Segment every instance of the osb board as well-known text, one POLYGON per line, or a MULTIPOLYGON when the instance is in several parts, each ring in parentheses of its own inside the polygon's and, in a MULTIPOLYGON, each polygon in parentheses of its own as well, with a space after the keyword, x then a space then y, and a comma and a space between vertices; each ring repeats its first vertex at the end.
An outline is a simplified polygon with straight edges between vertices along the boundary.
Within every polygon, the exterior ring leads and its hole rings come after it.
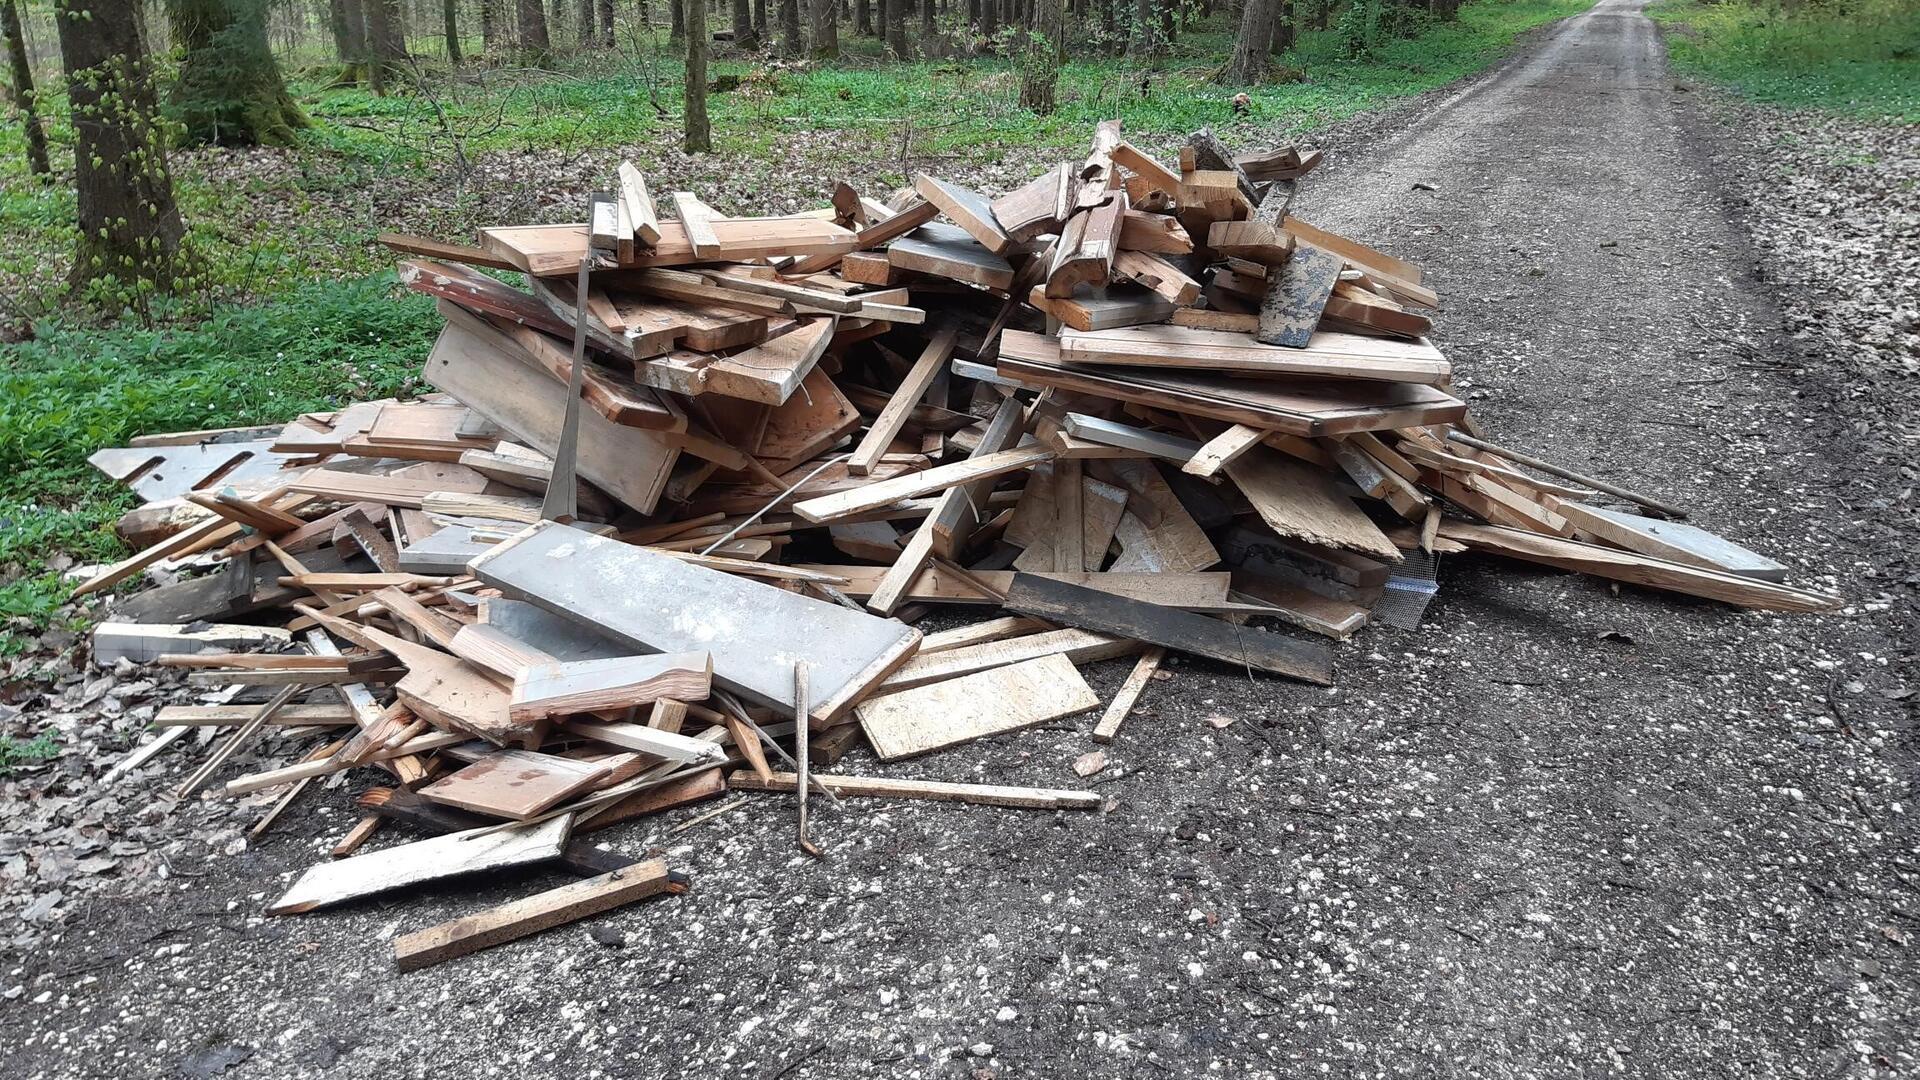
POLYGON ((881 760, 895 760, 922 754, 986 736, 1025 728, 1095 707, 1100 701, 1068 658, 1057 654, 870 699, 854 710, 872 746, 881 760))

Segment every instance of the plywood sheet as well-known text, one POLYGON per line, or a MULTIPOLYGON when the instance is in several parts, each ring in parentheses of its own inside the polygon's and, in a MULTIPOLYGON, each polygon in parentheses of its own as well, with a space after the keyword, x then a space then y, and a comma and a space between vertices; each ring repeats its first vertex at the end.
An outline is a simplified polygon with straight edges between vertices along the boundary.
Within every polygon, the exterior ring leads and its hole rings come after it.
POLYGON ((856 714, 877 756, 884 760, 895 760, 1034 725, 1095 707, 1099 699, 1066 656, 1052 655, 872 699, 856 707, 856 714))

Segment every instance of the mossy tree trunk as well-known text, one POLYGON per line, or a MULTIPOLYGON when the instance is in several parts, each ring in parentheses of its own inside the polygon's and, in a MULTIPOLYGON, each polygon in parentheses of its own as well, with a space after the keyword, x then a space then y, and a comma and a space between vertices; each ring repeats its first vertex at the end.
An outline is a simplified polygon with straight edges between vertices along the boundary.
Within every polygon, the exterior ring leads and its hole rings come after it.
POLYGON ((615 46, 614 16, 615 12, 614 0, 596 0, 597 16, 597 43, 599 47, 609 49, 615 46))
POLYGON ((116 296, 138 303, 151 291, 173 292, 187 284, 182 245, 184 231, 171 184, 150 61, 135 0, 55 0, 55 18, 65 71, 75 143, 78 240, 72 282, 80 290, 104 281, 119 286, 116 296))
POLYGON ((710 123, 707 111, 707 67, 710 42, 706 16, 706 0, 680 0, 685 6, 686 59, 684 89, 684 150, 689 153, 711 152, 712 148, 710 123))
POLYGON ((166 9, 181 61, 170 104, 186 144, 251 145, 287 145, 308 121, 288 92, 270 48, 266 32, 266 0, 167 0, 166 9))
POLYGON ((733 41, 736 48, 742 51, 750 51, 759 47, 758 35, 753 24, 751 0, 732 0, 732 23, 733 41))
MULTIPOLYGON (((683 40, 685 36, 685 6, 686 0, 668 0, 671 13, 670 42, 678 42, 683 40)), ((539 0, 530 0, 537 4, 539 0)), ((523 4, 530 1, 522 0, 523 4)))
POLYGON ((544 8, 542 0, 518 0, 517 11, 520 47, 530 62, 543 64, 552 51, 544 8))
POLYGON ((1255 85, 1265 77, 1271 48, 1271 36, 1273 31, 1272 0, 1244 0, 1238 36, 1232 56, 1217 80, 1224 85, 1255 85))
POLYGON ((811 54, 814 60, 836 62, 840 59, 840 47, 838 37, 839 0, 810 0, 811 6, 812 37, 811 54))
POLYGON ((399 0, 360 0, 365 13, 368 45, 368 71, 370 84, 376 93, 383 94, 404 75, 408 60, 403 17, 399 0))
POLYGON ((442 0, 442 20, 448 60, 451 64, 458 65, 462 60, 457 14, 457 0, 442 0))
POLYGON ((52 175, 45 132, 36 109, 32 72, 25 45, 22 25, 15 0, 0 0, 0 32, 5 36, 11 79, 11 94, 14 105, 21 114, 25 135, 27 161, 31 173, 44 179, 52 175))

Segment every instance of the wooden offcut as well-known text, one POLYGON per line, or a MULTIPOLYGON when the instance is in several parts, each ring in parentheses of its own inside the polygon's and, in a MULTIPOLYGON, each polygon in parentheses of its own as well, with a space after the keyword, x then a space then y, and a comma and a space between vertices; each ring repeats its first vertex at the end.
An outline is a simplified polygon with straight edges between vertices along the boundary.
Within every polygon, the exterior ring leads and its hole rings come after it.
POLYGON ((877 756, 886 761, 914 756, 972 740, 1039 724, 1094 707, 1099 700, 1066 656, 1055 654, 870 699, 854 710, 877 756))

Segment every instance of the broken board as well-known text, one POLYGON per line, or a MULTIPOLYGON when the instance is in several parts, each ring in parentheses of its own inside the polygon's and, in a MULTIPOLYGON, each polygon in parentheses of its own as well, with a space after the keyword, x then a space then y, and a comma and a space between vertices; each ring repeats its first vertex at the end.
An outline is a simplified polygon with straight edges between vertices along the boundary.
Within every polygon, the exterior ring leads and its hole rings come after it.
POLYGON ((1067 656, 1055 654, 866 700, 854 710, 878 758, 895 761, 988 736, 1031 726, 1095 707, 1099 700, 1067 656))

